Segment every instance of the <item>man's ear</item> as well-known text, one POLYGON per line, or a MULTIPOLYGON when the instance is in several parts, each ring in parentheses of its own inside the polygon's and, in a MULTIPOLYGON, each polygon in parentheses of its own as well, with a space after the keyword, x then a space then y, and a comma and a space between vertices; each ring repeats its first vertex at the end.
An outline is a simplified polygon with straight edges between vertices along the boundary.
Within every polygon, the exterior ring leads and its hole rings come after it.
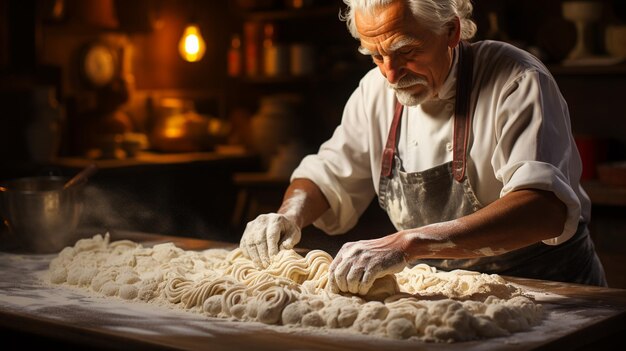
POLYGON ((447 26, 447 30, 446 33, 448 37, 448 47, 453 48, 457 46, 460 40, 461 29, 460 26, 460 21, 459 17, 455 17, 454 19, 447 23, 446 28, 447 26))

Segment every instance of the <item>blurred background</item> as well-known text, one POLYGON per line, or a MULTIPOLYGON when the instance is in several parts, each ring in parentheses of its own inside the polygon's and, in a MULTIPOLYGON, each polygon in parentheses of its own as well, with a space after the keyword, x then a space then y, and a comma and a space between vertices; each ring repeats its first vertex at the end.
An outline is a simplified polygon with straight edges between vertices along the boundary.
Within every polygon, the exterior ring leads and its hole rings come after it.
MULTIPOLYGON (((138 231, 237 242, 247 222, 261 213, 277 210, 290 173, 304 155, 315 151, 339 123, 344 103, 373 64, 357 52, 358 43, 349 34, 338 13, 345 7, 341 0, 240 0, 218 1, 169 0, 0 0, 0 181, 35 175, 71 176, 93 162, 100 168, 85 187, 85 210, 81 219, 83 228, 138 231)), ((621 105, 626 87, 626 2, 618 0, 554 1, 474 0, 474 17, 479 29, 476 40, 490 39, 507 41, 536 55, 550 68, 569 104, 572 124, 584 165, 584 185, 594 202, 592 233, 610 273, 610 283, 626 286, 624 270, 626 185, 625 169, 626 113, 621 105)), ((387 234, 393 229, 374 201, 356 229, 333 241, 310 227, 302 245, 335 251, 344 240, 387 234)))

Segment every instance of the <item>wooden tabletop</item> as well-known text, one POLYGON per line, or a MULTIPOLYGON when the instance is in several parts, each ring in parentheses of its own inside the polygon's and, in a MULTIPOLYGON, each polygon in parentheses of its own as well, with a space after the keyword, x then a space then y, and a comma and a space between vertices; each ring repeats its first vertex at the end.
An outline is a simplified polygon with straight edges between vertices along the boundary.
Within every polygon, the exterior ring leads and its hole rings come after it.
MULTIPOLYGON (((0 253, 0 336, 5 343, 23 347, 43 341, 48 348, 75 346, 82 348, 109 350, 141 349, 248 350, 461 350, 585 350, 598 349, 610 344, 626 345, 622 333, 626 331, 626 290, 507 277, 510 282, 527 289, 546 310, 546 318, 542 324, 529 331, 487 340, 444 344, 428 343, 412 340, 399 340, 331 331, 326 332, 288 327, 270 326, 259 323, 233 321, 209 317, 196 313, 142 303, 131 303, 123 300, 99 298, 79 290, 44 284, 38 277, 47 267, 54 255, 34 255, 11 253, 0 253)), ((234 248, 237 244, 179 237, 127 232, 112 233, 112 240, 127 239, 149 245, 168 242, 187 250, 198 250, 215 247, 234 248)))

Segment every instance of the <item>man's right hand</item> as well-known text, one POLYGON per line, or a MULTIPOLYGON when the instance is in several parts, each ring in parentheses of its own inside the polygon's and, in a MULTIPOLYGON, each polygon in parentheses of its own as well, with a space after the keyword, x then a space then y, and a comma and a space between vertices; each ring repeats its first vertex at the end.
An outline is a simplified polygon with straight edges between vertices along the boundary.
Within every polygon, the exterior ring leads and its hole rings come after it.
POLYGON ((255 219, 248 223, 240 241, 240 247, 244 255, 253 261, 257 267, 265 268, 269 265, 271 257, 275 255, 281 250, 291 249, 300 241, 301 235, 301 229, 290 219, 282 214, 270 213, 260 215, 255 219))

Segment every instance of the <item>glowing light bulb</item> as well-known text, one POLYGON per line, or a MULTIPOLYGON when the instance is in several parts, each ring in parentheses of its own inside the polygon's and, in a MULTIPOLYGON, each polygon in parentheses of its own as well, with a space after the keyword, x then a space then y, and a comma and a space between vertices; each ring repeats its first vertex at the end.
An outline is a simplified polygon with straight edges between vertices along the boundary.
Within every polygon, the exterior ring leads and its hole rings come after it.
POLYGON ((205 42, 201 35, 200 30, 197 24, 190 24, 186 27, 181 39, 179 43, 179 51, 183 59, 189 62, 195 62, 201 60, 204 55, 206 48, 205 42))

